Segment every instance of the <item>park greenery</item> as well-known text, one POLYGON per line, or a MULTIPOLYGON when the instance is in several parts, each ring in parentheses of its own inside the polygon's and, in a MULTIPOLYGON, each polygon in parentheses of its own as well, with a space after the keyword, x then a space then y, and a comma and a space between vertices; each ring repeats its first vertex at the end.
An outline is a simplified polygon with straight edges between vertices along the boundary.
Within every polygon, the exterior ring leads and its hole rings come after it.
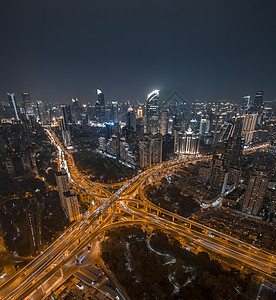
POLYGON ((186 250, 178 240, 158 230, 150 231, 146 230, 139 226, 131 226, 127 227, 119 227, 106 232, 104 241, 102 243, 102 257, 106 265, 112 271, 128 293, 131 299, 184 299, 215 300, 250 299, 258 294, 258 287, 252 278, 252 274, 243 274, 239 269, 232 267, 227 269, 218 261, 213 259, 205 252, 200 252, 196 254, 186 250))

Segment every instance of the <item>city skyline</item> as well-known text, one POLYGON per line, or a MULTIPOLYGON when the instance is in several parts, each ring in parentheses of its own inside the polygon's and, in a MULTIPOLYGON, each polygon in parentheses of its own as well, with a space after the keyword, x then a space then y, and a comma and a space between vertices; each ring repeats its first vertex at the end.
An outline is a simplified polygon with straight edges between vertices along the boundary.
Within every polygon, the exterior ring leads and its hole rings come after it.
POLYGON ((1 50, 2 55, 0 59, 2 67, 0 97, 2 98, 10 91, 20 94, 29 91, 34 99, 51 102, 66 102, 73 97, 85 102, 96 100, 95 90, 99 87, 104 91, 107 99, 120 101, 137 100, 143 101, 150 90, 159 89, 167 96, 174 90, 179 91, 187 100, 214 101, 224 99, 240 102, 243 96, 255 93, 256 90, 265 90, 265 99, 272 101, 275 97, 274 87, 275 75, 275 42, 272 38, 275 25, 273 14, 275 3, 271 1, 264 3, 249 1, 225 3, 200 1, 191 3, 161 1, 148 3, 144 1, 130 4, 125 1, 100 3, 82 1, 76 7, 72 1, 56 3, 52 2, 31 4, 4 4, 1 10, 1 25, 2 41, 5 46, 1 50), (14 11, 10 19, 9 11, 14 11))

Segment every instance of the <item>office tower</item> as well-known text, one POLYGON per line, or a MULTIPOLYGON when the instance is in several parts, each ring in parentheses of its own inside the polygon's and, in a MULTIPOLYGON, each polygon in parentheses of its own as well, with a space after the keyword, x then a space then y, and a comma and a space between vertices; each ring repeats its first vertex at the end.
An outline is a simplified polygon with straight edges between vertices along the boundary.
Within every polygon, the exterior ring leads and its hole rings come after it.
POLYGON ((241 108, 243 112, 247 111, 249 108, 251 103, 250 102, 250 96, 244 96, 243 99, 241 108))
POLYGON ((17 120, 19 120, 19 112, 15 97, 15 94, 13 93, 7 93, 9 102, 10 109, 12 114, 12 118, 13 117, 17 120))
POLYGON ((134 131, 135 133, 136 131, 136 115, 134 111, 133 110, 129 110, 127 114, 127 126, 132 128, 134 131))
POLYGON ((193 133, 193 132, 190 127, 184 134, 182 133, 178 133, 176 134, 177 144, 176 142, 177 146, 176 152, 177 152, 181 154, 195 154, 199 153, 199 137, 198 135, 193 133))
POLYGON ((96 103, 95 108, 96 106, 96 116, 97 120, 101 123, 104 123, 105 121, 105 103, 104 96, 103 92, 99 89, 97 89, 97 98, 98 96, 96 103))
POLYGON ((67 115, 69 112, 70 111, 71 116, 70 118, 68 114, 68 119, 69 120, 67 120, 69 124, 77 124, 80 119, 81 111, 81 110, 78 99, 72 99, 71 107, 67 108, 67 115))
POLYGON ((257 214, 262 203, 269 183, 269 178, 267 173, 262 171, 255 171, 250 177, 248 186, 245 195, 242 207, 242 211, 250 214, 257 215, 257 214))
POLYGON ((77 196, 74 189, 70 188, 69 190, 63 193, 63 197, 65 205, 65 210, 68 218, 70 222, 77 220, 81 217, 79 210, 77 196))
POLYGON ((163 142, 162 135, 160 134, 155 134, 151 139, 151 145, 152 149, 151 154, 152 152, 152 159, 151 157, 152 164, 161 163, 162 161, 162 140, 163 142))
POLYGON ((245 143, 248 144, 252 141, 255 128, 255 126, 257 121, 258 113, 254 113, 248 113, 244 116, 242 130, 242 135, 245 139, 245 143))
POLYGON ((29 116, 33 116, 34 114, 33 106, 32 103, 31 98, 29 93, 23 92, 25 93, 22 93, 23 106, 24 112, 27 118, 29 118, 29 116))
POLYGON ((61 105, 62 112, 62 116, 64 121, 64 127, 63 127, 64 129, 62 130, 69 130, 69 119, 70 111, 70 107, 65 105, 61 105))
POLYGON ((262 91, 258 91, 255 96, 253 107, 252 109, 253 111, 254 112, 258 114, 257 120, 257 124, 261 124, 263 116, 264 108, 264 103, 263 98, 264 92, 262 91))
POLYGON ((146 133, 139 142, 140 161, 140 168, 142 169, 146 168, 151 167, 152 163, 151 157, 152 157, 151 137, 150 135, 146 135, 146 133))
POLYGON ((154 90, 154 91, 150 93, 147 97, 146 106, 146 118, 145 129, 145 133, 151 134, 155 134, 159 132, 159 109, 160 103, 159 94, 159 90, 154 90))
POLYGON ((264 93, 263 91, 257 91, 257 93, 256 93, 253 105, 253 111, 258 112, 256 113, 261 113, 261 112, 264 107, 263 97, 264 93))
POLYGON ((210 120, 205 117, 202 117, 200 121, 200 127, 199 132, 201 137, 204 137, 206 133, 207 134, 209 132, 210 124, 210 120))
POLYGON ((168 109, 164 108, 163 108, 160 113, 161 114, 160 119, 160 132, 162 136, 166 135, 168 132, 168 109))
POLYGON ((35 113, 37 118, 41 123, 42 125, 46 125, 48 121, 47 118, 47 113, 43 102, 39 100, 39 101, 36 102, 35 113))
POLYGON ((139 118, 143 118, 143 110, 140 106, 137 110, 137 116, 138 120, 139 118))
POLYGON ((110 118, 111 120, 114 124, 119 122, 119 111, 118 102, 114 101, 112 101, 111 108, 111 118, 110 118))

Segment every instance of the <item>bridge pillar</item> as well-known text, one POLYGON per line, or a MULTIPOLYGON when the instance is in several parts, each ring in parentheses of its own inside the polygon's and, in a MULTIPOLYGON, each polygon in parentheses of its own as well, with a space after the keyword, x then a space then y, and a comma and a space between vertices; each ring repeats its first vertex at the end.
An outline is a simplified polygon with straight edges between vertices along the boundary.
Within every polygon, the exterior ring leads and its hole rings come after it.
POLYGON ((93 228, 92 225, 92 223, 89 228, 89 233, 92 233, 93 228))
POLYGON ((138 210, 139 208, 139 204, 137 202, 136 206, 138 210))
POLYGON ((172 222, 175 222, 175 217, 173 215, 172 220, 172 222))

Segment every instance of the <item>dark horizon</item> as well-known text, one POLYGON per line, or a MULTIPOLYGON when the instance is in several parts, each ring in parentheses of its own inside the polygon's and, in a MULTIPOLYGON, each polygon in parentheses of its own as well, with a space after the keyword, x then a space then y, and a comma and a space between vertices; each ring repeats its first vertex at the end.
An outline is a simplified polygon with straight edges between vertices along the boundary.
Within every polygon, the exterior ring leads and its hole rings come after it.
POLYGON ((29 92, 33 100, 42 100, 48 102, 68 103, 72 98, 77 98, 81 101, 94 103, 96 99, 96 88, 102 88, 107 101, 145 101, 147 93, 159 88, 166 99, 175 89, 188 101, 200 100, 213 102, 225 99, 240 103, 243 96, 248 95, 254 96, 257 90, 264 90, 264 100, 272 100, 276 98, 275 88, 276 70, 274 30, 276 26, 274 15, 276 5, 274 1, 261 2, 257 1, 232 1, 228 3, 217 1, 156 1, 111 1, 99 2, 82 0, 77 3, 73 1, 22 2, 18 1, 4 3, 0 11, 2 44, 0 60, 1 64, 1 79, 0 98, 6 98, 6 93, 12 91, 21 102, 21 92, 29 92))

